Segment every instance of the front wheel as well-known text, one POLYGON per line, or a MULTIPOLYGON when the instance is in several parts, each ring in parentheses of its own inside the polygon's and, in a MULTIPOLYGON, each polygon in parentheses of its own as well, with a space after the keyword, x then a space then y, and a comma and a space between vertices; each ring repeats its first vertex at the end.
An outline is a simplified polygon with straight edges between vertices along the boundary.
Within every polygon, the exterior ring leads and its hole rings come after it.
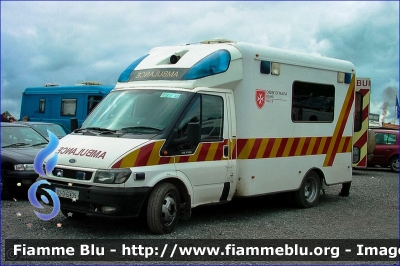
POLYGON ((2 194, 1 199, 4 200, 9 199, 10 197, 10 189, 8 184, 4 182, 1 183, 2 188, 2 192, 1 196, 2 194))
POLYGON ((395 157, 390 160, 390 167, 393 172, 397 172, 398 174, 399 170, 399 160, 398 156, 395 157))
POLYGON ((317 205, 319 199, 321 187, 321 184, 320 179, 318 175, 315 171, 310 171, 304 179, 300 188, 298 191, 294 192, 294 200, 296 205, 302 208, 307 208, 312 207, 317 205))
POLYGON ((7 182, 4 181, 4 170, 2 170, 1 183, 1 191, 2 189, 1 198, 3 200, 8 199, 10 197, 11 191, 10 187, 7 182))
POLYGON ((162 234, 171 233, 174 229, 178 221, 180 214, 180 199, 179 192, 173 184, 169 183, 161 183, 154 188, 150 195, 147 207, 147 222, 149 227, 151 231, 158 234, 162 234))

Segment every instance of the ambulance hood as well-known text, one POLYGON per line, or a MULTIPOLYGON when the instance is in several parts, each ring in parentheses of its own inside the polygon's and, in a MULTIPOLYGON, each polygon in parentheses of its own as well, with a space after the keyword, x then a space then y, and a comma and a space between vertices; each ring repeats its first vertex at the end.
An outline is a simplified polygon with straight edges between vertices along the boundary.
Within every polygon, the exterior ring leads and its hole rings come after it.
POLYGON ((58 151, 58 160, 57 165, 62 166, 80 167, 98 169, 108 169, 116 162, 130 151, 134 150, 145 143, 150 141, 147 139, 136 139, 93 136, 73 135, 68 135, 59 140, 59 144, 56 151, 58 151))

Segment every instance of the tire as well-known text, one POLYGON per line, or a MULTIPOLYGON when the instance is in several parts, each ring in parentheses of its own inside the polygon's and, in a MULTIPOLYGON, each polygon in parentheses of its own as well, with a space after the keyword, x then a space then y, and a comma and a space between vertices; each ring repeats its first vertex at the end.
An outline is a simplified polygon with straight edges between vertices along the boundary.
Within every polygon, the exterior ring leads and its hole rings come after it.
POLYGON ((390 164, 389 165, 392 171, 398 173, 399 171, 399 158, 397 154, 395 157, 394 157, 390 160, 390 164))
POLYGON ((180 197, 179 193, 177 189, 173 184, 169 183, 161 183, 154 188, 150 195, 147 207, 147 221, 149 229, 154 233, 159 234, 164 234, 171 233, 174 229, 179 219, 180 213, 180 197))
POLYGON ((86 217, 86 213, 77 212, 63 209, 61 209, 62 214, 66 217, 70 219, 82 219, 86 217))
POLYGON ((310 171, 304 179, 299 190, 294 192, 294 201, 297 206, 303 208, 307 208, 316 206, 318 202, 320 194, 321 186, 321 182, 318 174, 314 171, 310 171))
POLYGON ((9 185, 3 180, 4 176, 3 170, 2 169, 1 184, 1 199, 4 200, 9 199, 11 194, 11 189, 9 185))
POLYGON ((2 190, 1 199, 4 200, 11 198, 10 197, 10 193, 11 195, 9 185, 7 183, 3 183, 2 181, 1 186, 2 186, 2 190))

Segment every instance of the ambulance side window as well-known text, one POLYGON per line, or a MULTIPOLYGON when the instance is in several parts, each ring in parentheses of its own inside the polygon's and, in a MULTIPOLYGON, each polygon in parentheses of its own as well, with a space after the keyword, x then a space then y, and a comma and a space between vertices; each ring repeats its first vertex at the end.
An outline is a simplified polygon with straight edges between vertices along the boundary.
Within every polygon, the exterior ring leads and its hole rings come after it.
POLYGON ((200 109, 201 97, 198 97, 186 114, 182 120, 179 124, 178 129, 178 133, 177 137, 180 138, 184 137, 186 135, 186 131, 187 127, 190 122, 200 122, 200 109))
POLYGON ((201 141, 218 141, 223 140, 222 129, 223 131, 223 100, 221 97, 212 95, 202 95, 202 105, 201 128, 201 141))
POLYGON ((334 117, 335 89, 334 85, 329 84, 309 83, 311 82, 294 81, 292 89, 292 122, 309 123, 317 123, 322 122, 329 123, 333 122, 334 117))
MULTIPOLYGON (((190 122, 196 122, 200 123, 201 133, 201 142, 208 142, 223 141, 223 98, 218 96, 210 95, 199 95, 193 104, 187 112, 184 117, 178 125, 176 138, 180 138, 185 137, 187 127, 190 122)), ((188 143, 187 143, 177 145, 178 154, 189 154, 195 151, 196 147, 194 147, 188 143)))

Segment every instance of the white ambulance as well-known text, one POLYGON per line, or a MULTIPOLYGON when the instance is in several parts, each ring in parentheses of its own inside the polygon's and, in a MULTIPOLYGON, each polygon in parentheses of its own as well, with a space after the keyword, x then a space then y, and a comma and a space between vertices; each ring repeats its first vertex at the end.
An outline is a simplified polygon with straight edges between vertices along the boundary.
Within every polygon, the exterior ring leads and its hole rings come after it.
POLYGON ((189 219, 192 208, 200 205, 229 202, 233 197, 246 197, 291 191, 296 205, 305 208, 315 206, 323 187, 342 183, 341 195, 348 196, 352 177, 352 146, 355 87, 355 67, 351 62, 221 39, 186 45, 155 48, 129 66, 120 76, 116 87, 92 112, 79 129, 60 140, 58 147, 58 164, 45 178, 59 197, 63 214, 73 218, 89 215, 124 217, 133 217, 146 213, 149 228, 152 232, 161 234, 173 231, 179 219, 189 219))

